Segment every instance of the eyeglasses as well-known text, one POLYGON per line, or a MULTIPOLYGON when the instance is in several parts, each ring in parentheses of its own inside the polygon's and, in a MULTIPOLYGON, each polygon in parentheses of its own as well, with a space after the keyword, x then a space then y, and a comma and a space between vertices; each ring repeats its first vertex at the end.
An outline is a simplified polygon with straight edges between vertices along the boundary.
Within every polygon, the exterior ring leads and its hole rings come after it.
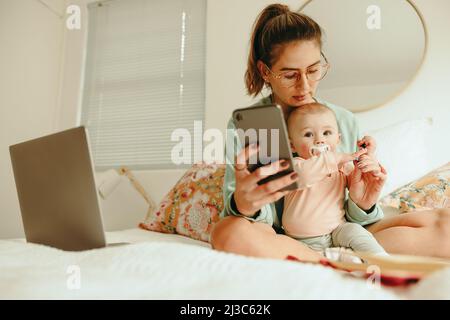
MULTIPOLYGON (((271 73, 273 77, 279 80, 282 86, 288 88, 293 86, 297 84, 301 80, 302 74, 301 70, 292 70, 286 71, 276 74, 265 64, 267 70, 271 73)), ((324 60, 308 68, 307 69, 305 74, 307 79, 314 82, 319 81, 323 79, 327 73, 329 68, 329 64, 327 59, 321 51, 321 55, 324 59, 324 60)))

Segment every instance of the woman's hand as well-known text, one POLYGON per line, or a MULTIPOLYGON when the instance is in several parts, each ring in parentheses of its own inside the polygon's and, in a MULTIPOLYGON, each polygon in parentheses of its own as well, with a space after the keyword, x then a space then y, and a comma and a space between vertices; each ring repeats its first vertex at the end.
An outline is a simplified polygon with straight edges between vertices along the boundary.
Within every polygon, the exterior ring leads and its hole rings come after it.
POLYGON ((386 180, 386 171, 382 168, 374 157, 367 155, 362 155, 359 162, 355 162, 355 168, 349 178, 349 196, 362 210, 369 210, 378 200, 385 182, 386 180))
POLYGON ((266 183, 262 185, 258 185, 258 181, 276 173, 288 169, 289 165, 287 161, 281 160, 272 163, 261 167, 252 172, 247 169, 248 158, 256 156, 260 146, 248 146, 240 152, 236 158, 235 165, 235 178, 236 182, 234 194, 234 198, 236 206, 239 212, 247 216, 252 216, 265 205, 276 201, 291 191, 281 191, 279 190, 291 184, 296 180, 298 175, 295 171, 289 174, 266 183))

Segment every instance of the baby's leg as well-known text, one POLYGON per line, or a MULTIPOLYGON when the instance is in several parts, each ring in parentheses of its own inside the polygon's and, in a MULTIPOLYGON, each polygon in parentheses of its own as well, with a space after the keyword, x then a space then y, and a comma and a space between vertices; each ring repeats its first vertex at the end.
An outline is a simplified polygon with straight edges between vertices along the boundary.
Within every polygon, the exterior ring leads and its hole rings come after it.
POLYGON ((343 262, 360 263, 362 262, 360 258, 347 254, 352 251, 346 248, 338 247, 333 247, 333 243, 332 234, 326 234, 326 235, 314 237, 307 238, 297 239, 306 245, 311 249, 319 252, 325 257, 330 260, 343 262))
POLYGON ((332 240, 334 246, 342 247, 346 247, 350 248, 356 252, 369 253, 383 255, 387 255, 386 251, 383 248, 377 241, 372 234, 359 224, 346 222, 337 227, 332 233, 332 240))
POLYGON ((325 249, 331 247, 332 245, 332 238, 330 234, 326 234, 328 235, 318 236, 314 237, 297 239, 307 246, 311 249, 315 251, 323 253, 325 249))

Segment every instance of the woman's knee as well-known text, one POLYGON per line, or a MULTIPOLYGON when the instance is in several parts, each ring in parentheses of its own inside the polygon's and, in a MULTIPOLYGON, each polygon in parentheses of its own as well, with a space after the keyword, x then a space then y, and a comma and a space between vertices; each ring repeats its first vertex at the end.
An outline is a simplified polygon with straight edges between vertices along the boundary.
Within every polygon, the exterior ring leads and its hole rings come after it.
POLYGON ((212 230, 210 242, 213 248, 217 250, 235 253, 251 255, 258 248, 254 247, 258 244, 258 239, 269 236, 276 235, 275 231, 269 224, 257 222, 252 222, 244 218, 232 216, 228 216, 217 223, 212 230))
POLYGON ((448 209, 438 209, 436 210, 438 218, 438 221, 441 223, 445 223, 449 221, 450 219, 450 208, 448 209))
POLYGON ((246 234, 246 229, 248 229, 250 222, 243 218, 231 216, 228 216, 216 223, 211 233, 210 241, 213 248, 217 250, 230 252, 235 251, 235 246, 241 236, 246 234))
POLYGON ((442 248, 446 253, 447 256, 450 256, 450 209, 440 209, 436 210, 436 226, 437 230, 439 233, 442 240, 443 248, 442 248))

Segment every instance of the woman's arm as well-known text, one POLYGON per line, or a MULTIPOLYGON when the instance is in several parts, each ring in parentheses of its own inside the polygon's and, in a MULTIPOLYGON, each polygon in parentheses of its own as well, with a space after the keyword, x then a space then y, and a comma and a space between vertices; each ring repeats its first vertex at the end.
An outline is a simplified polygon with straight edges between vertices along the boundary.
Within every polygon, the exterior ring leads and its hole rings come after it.
POLYGON ((235 132, 235 127, 232 119, 230 119, 227 126, 226 136, 225 155, 226 165, 224 181, 223 187, 224 205, 224 209, 221 214, 222 218, 223 217, 231 215, 236 216, 240 216, 244 217, 249 220, 256 221, 262 221, 269 223, 267 217, 260 216, 260 210, 256 213, 254 217, 246 216, 242 214, 237 210, 235 201, 234 197, 234 193, 236 188, 235 174, 235 170, 234 166, 236 155, 243 149, 235 132))
MULTIPOLYGON (((368 187, 371 182, 364 179, 370 175, 373 179, 372 173, 367 174, 363 173, 363 180, 360 180, 358 175, 349 175, 348 184, 349 190, 351 185, 359 181, 358 186, 353 187, 351 195, 346 190, 346 198, 344 206, 347 220, 362 225, 367 225, 378 221, 384 217, 384 214, 377 202, 381 189, 379 185, 385 183, 380 180, 368 187)), ((354 115, 351 113, 338 107, 337 116, 338 122, 343 140, 341 147, 344 152, 354 152, 358 150, 358 142, 363 142, 364 139, 359 140, 361 136, 358 124, 354 115)), ((358 168, 355 163, 355 173, 358 168)), ((361 158, 365 157, 364 154, 361 158)))
POLYGON ((384 216, 382 209, 377 203, 380 194, 386 177, 383 172, 376 176, 375 177, 371 171, 362 172, 357 163, 353 172, 348 177, 347 183, 348 187, 348 197, 345 204, 346 217, 348 221, 360 224, 361 225, 367 225, 381 220, 384 216))
POLYGON ((344 205, 346 219, 347 221, 359 224, 363 226, 368 225, 383 219, 384 214, 381 208, 377 203, 373 207, 366 211, 360 208, 348 195, 344 205))
POLYGON ((351 198, 364 210, 369 210, 372 206, 376 204, 381 194, 382 189, 386 180, 387 176, 385 169, 379 164, 377 160, 372 157, 367 155, 363 155, 358 163, 355 164, 355 168, 351 175, 348 178, 348 187, 351 198))

